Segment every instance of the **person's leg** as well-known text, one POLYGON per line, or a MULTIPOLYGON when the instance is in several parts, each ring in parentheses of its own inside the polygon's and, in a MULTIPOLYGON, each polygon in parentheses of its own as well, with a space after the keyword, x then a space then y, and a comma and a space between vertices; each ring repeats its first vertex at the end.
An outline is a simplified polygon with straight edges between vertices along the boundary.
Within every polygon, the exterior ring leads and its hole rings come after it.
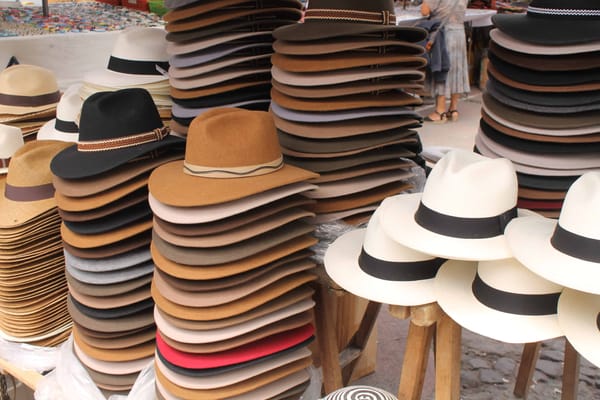
POLYGON ((428 115, 428 121, 441 121, 446 119, 445 110, 446 104, 446 100, 444 95, 439 95, 437 96, 436 97, 436 106, 435 111, 434 111, 428 115))
POLYGON ((453 121, 459 120, 458 119, 459 115, 458 108, 458 104, 461 94, 459 93, 452 93, 449 108, 446 114, 447 118, 453 121))

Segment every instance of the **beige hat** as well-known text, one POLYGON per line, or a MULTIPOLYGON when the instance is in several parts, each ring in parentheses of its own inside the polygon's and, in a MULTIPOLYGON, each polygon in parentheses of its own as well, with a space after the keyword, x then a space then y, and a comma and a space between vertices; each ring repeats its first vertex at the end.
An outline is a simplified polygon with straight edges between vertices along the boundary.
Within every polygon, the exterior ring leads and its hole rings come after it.
POLYGON ((60 99, 60 92, 58 86, 57 80, 53 72, 45 68, 33 65, 23 64, 18 64, 7 68, 0 72, 0 114, 7 114, 22 115, 40 112, 51 109, 55 109, 60 99))

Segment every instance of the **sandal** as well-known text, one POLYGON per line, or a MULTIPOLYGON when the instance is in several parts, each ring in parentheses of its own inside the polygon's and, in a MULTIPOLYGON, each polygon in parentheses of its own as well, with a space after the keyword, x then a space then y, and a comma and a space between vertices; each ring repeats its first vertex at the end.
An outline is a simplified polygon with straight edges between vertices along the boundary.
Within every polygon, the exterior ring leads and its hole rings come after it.
POLYGON ((449 110, 445 113, 448 119, 449 119, 453 122, 456 122, 459 118, 459 114, 458 110, 454 109, 455 110, 449 110))
POLYGON ((447 116, 445 112, 441 113, 440 113, 436 110, 435 110, 431 113, 434 114, 435 114, 439 116, 439 119, 432 119, 429 115, 424 118, 424 120, 428 122, 432 122, 436 124, 446 123, 447 121, 447 116))

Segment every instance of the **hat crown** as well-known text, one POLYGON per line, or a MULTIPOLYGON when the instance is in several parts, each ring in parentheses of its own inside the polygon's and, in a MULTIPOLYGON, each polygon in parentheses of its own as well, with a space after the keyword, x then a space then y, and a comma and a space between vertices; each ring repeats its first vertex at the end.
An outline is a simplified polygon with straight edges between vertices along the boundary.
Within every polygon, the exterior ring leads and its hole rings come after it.
POLYGON ((394 4, 392 0, 371 0, 367 1, 363 0, 310 0, 308 4, 307 10, 322 9, 327 9, 348 10, 357 11, 374 12, 378 13, 385 11, 394 12, 394 4))
POLYGON ((490 261, 479 261, 477 271, 480 278, 489 286, 495 289, 510 293, 534 295, 556 293, 561 291, 564 287, 545 279, 531 271, 514 258, 503 259, 490 261))
POLYGON ((72 144, 67 142, 48 140, 41 140, 26 143, 14 153, 9 166, 6 183, 12 186, 19 187, 25 187, 50 184, 53 176, 50 169, 50 163, 54 156, 62 150, 72 144))
POLYGON ((166 36, 166 32, 163 28, 151 27, 133 27, 127 29, 120 33, 115 42, 111 55, 115 57, 127 60, 144 61, 158 61, 165 62, 169 59, 166 49, 167 45, 166 36))
MULTIPOLYGON (((368 223, 365 235, 363 245, 364 250, 371 256, 381 260, 395 262, 406 262, 430 260, 435 257, 409 248, 395 241, 387 235, 381 224, 379 214, 380 207, 375 210, 368 223)), ((387 198, 383 200, 382 205, 386 202, 387 198)))
POLYGON ((454 150, 449 152, 437 162, 426 181, 421 200, 423 204, 433 211, 450 216, 468 218, 477 218, 494 217, 514 208, 517 202, 518 181, 514 167, 509 160, 502 158, 491 159, 472 152, 460 150, 454 150))
POLYGON ((138 88, 132 88, 109 92, 96 92, 83 102, 79 124, 79 142, 98 141, 123 137, 152 131, 163 126, 160 116, 151 96, 147 90, 138 88))
POLYGON ((7 158, 12 156, 19 148, 23 146, 24 142, 21 129, 17 127, 9 125, 4 124, 0 124, 0 158, 7 158))
POLYGON ((79 94, 79 89, 81 85, 72 85, 63 93, 57 106, 56 113, 56 117, 61 120, 71 122, 78 122, 83 100, 79 94))
POLYGON ((220 170, 234 168, 241 168, 264 165, 282 158, 282 155, 274 122, 272 116, 268 112, 231 108, 217 108, 201 114, 192 121, 189 127, 187 138, 185 160, 186 164, 214 170, 220 170))
POLYGON ((57 81, 53 72, 45 68, 33 65, 23 64, 18 64, 7 68, 0 72, 0 94, 23 96, 36 96, 55 93, 59 90, 57 81))
POLYGON ((571 186, 567 192, 559 218, 558 223, 563 229, 587 238, 600 240, 600 172, 588 172, 579 177, 571 186))
MULTIPOLYGON (((560 16, 560 10, 600 10, 600 2, 593 0, 571 0, 567 1, 561 0, 532 0, 529 4, 530 7, 535 8, 539 8, 549 10, 555 10, 560 16)), ((595 16, 600 17, 600 14, 595 16)))

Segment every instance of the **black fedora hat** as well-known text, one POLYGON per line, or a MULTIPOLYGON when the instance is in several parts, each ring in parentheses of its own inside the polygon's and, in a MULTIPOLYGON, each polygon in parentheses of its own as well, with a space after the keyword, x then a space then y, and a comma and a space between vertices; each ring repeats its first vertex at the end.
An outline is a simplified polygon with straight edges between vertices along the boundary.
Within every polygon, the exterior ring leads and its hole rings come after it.
POLYGON ((526 42, 548 45, 574 45, 600 41, 600 3, 596 0, 532 0, 529 4, 526 14, 498 14, 493 16, 492 20, 495 26, 507 34, 526 42))
POLYGON ((291 25, 275 29, 273 35, 276 39, 294 42, 299 42, 338 37, 366 34, 380 34, 385 37, 401 39, 410 42, 418 42, 426 38, 427 33, 423 28, 404 26, 397 26, 393 0, 311 0, 305 13, 304 23, 291 25))
POLYGON ((77 144, 67 148, 56 155, 50 165, 53 174, 63 179, 81 179, 103 173, 140 157, 145 156, 157 151, 179 146, 183 152, 185 140, 171 135, 168 127, 164 126, 152 97, 146 89, 130 88, 109 92, 97 92, 86 99, 82 106, 79 128, 79 140, 77 144))

